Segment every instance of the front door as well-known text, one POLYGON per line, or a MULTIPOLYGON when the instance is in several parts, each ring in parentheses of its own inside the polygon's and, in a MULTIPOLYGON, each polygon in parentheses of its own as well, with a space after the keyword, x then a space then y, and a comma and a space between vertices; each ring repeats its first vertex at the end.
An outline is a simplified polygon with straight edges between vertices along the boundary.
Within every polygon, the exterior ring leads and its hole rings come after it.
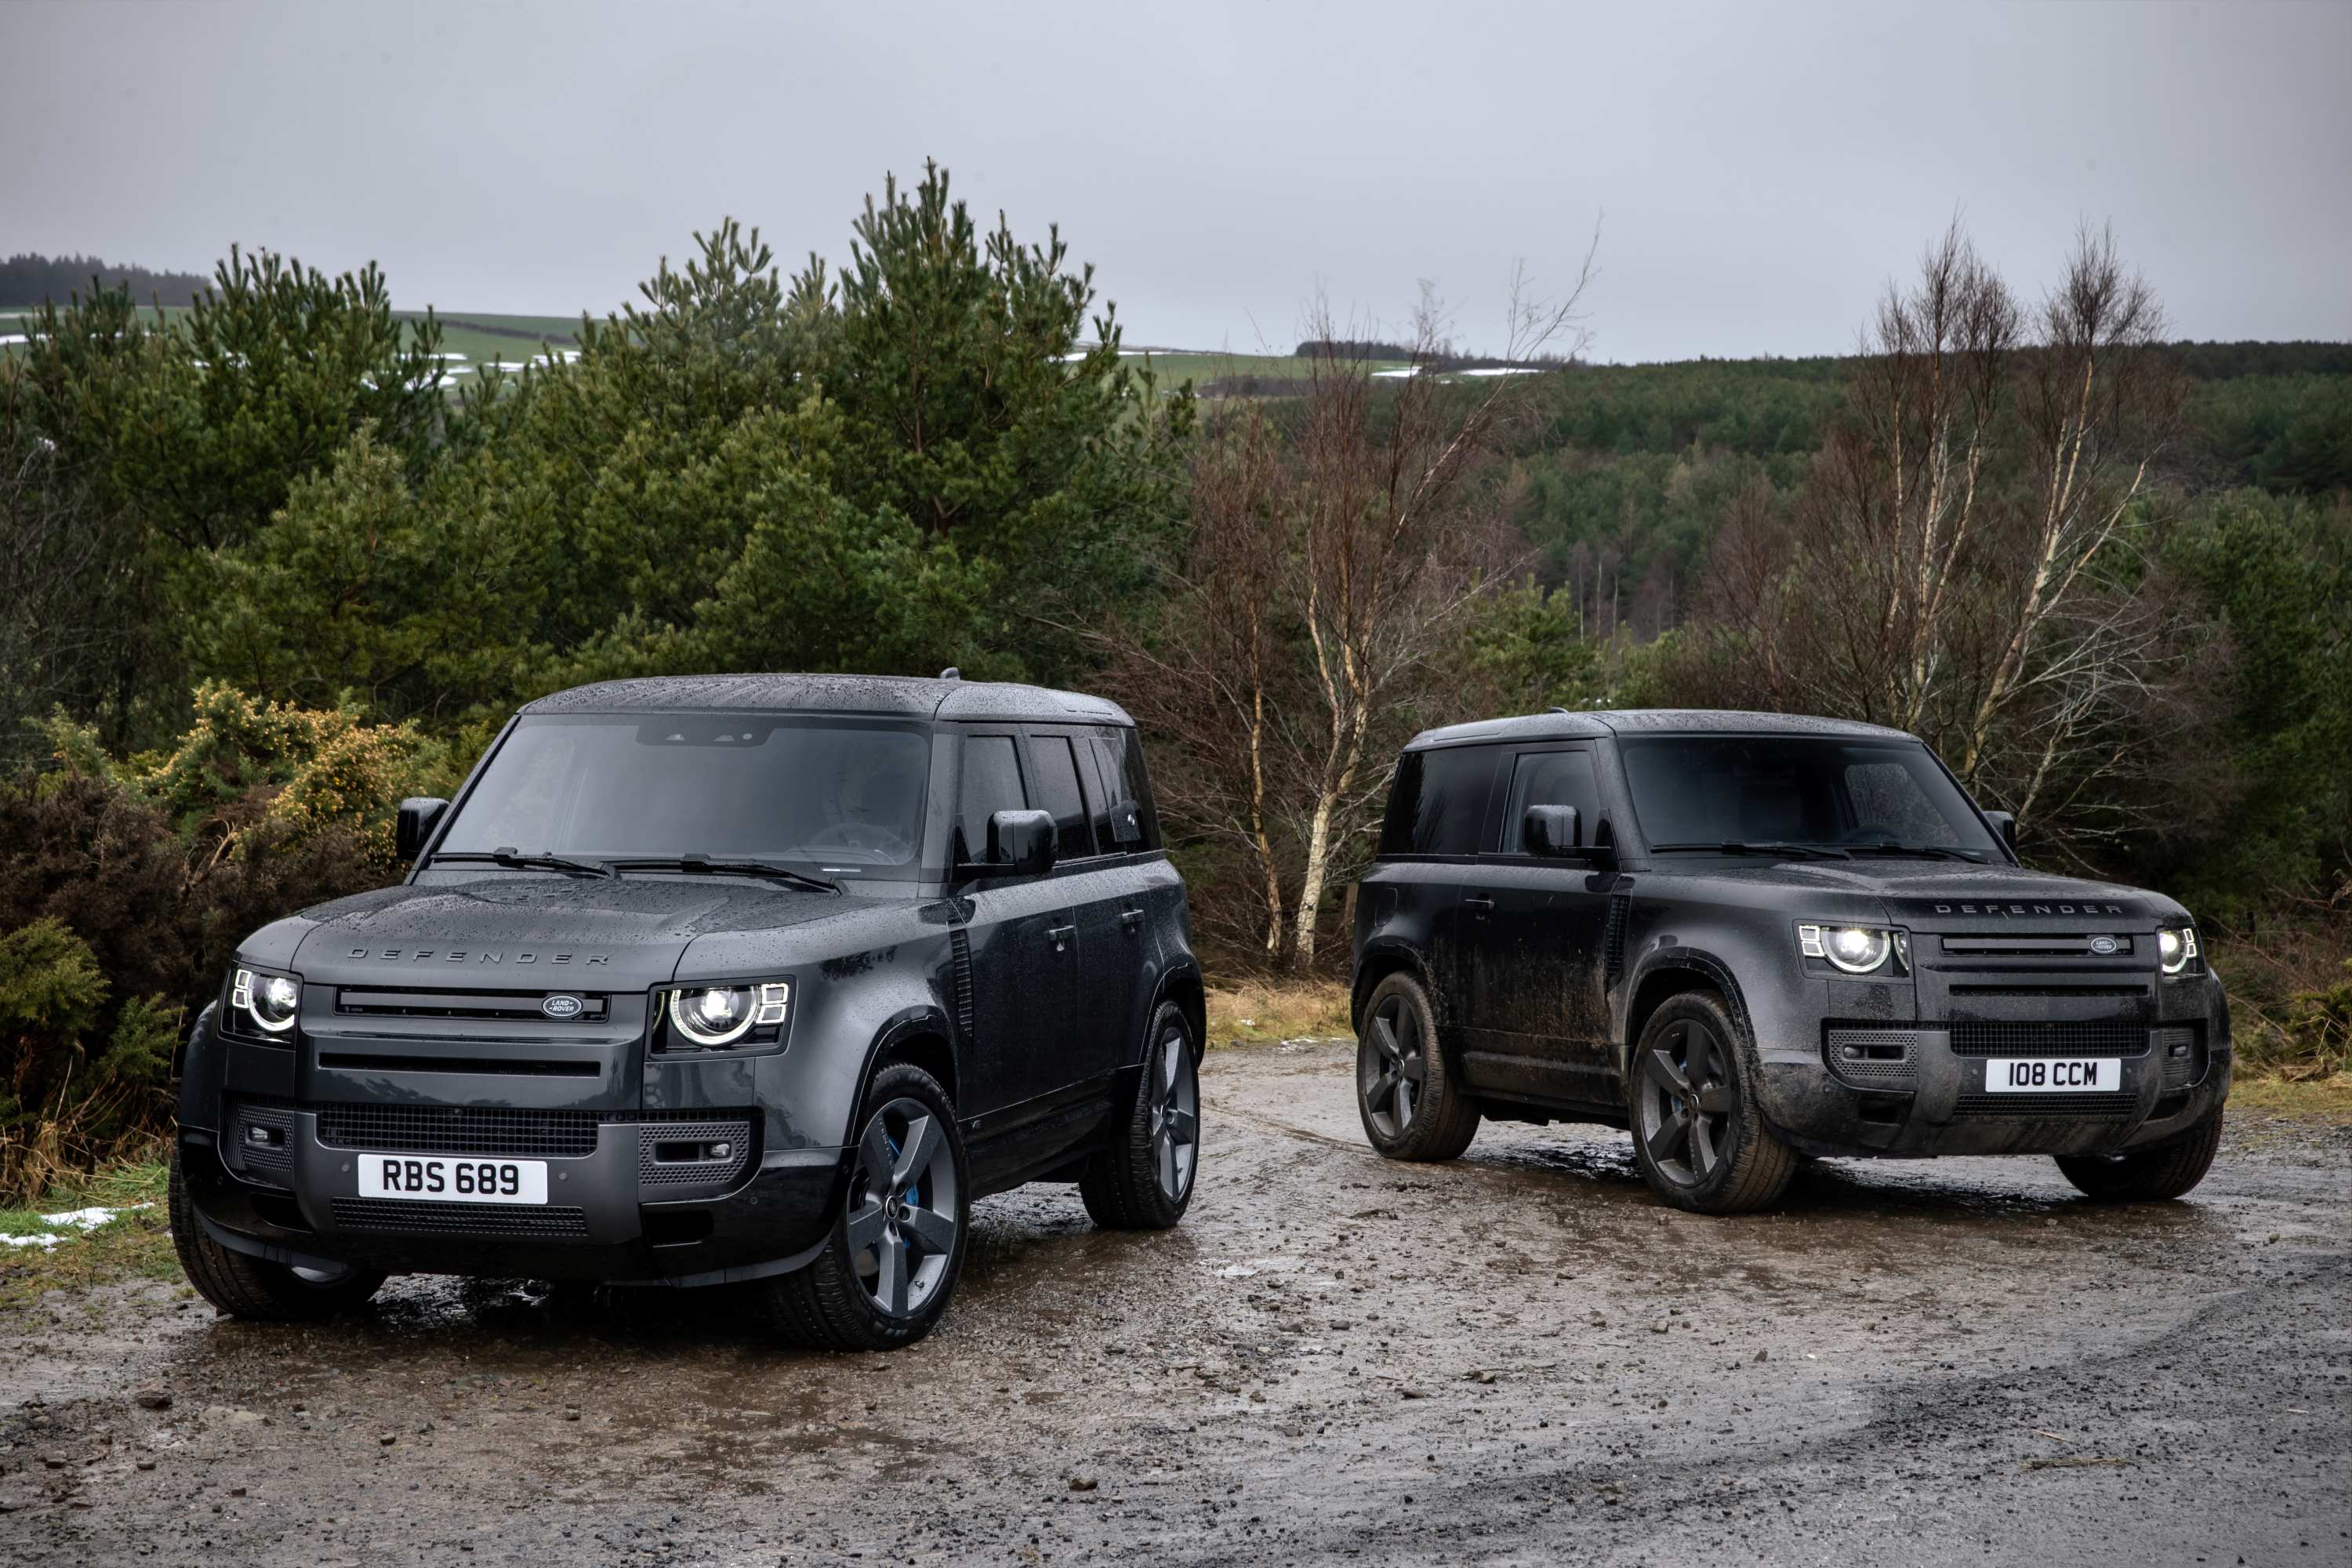
POLYGON ((1591 846, 1602 826, 1591 751, 1584 746, 1549 746, 1518 751, 1512 758, 1491 840, 1467 872, 1460 910, 1458 952, 1464 1008, 1465 1068, 1474 1085, 1490 1092, 1555 1103, 1612 1104, 1603 946, 1612 875, 1573 859, 1535 858, 1528 854, 1520 835, 1527 808, 1538 805, 1571 805, 1578 810, 1582 844, 1591 846))
MULTIPOLYGON (((1077 1048, 1082 948, 1071 879, 1051 875, 973 879, 963 885, 974 1026, 961 1064, 961 1115, 982 1118, 982 1135, 1011 1129, 1037 1111, 1039 1104, 1069 1081, 1077 1048)), ((972 733, 964 737, 957 854, 971 862, 986 855, 988 818, 996 811, 1042 805, 1024 778, 1017 734, 972 733)))

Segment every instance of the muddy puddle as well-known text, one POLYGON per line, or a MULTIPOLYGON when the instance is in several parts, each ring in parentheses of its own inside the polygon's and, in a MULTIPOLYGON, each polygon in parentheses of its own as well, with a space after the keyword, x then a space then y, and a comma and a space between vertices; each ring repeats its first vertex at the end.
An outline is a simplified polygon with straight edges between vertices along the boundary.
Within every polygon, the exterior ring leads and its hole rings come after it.
POLYGON ((1811 1165, 1779 1214, 1725 1223, 1660 1209, 1643 1190, 1622 1133, 1490 1124, 1458 1163, 1390 1165, 1362 1146, 1342 1043, 1220 1051, 1205 1071, 1203 1183, 1186 1225, 1159 1237, 1096 1233, 1070 1190, 1037 1187, 980 1205, 968 1271, 944 1329, 901 1356, 813 1356, 775 1348, 724 1294, 585 1296, 496 1281, 395 1280, 368 1316, 316 1329, 232 1325, 155 1286, 68 1303, 0 1348, 0 1555, 10 1563, 672 1563, 1255 1562, 2088 1562, 2343 1563, 2352 1558, 2352 1152, 2329 1135, 2269 1129, 2260 1149, 2232 1146, 2189 1203, 2107 1210, 2078 1201, 2046 1160, 1811 1165))

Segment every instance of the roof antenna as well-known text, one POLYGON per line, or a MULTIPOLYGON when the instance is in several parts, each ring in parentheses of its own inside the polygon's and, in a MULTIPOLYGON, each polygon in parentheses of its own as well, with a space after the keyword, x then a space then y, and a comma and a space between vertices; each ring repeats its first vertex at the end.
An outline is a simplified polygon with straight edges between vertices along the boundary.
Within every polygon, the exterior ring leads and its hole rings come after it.
POLYGON ((943 669, 938 678, 941 680, 961 680, 961 677, 960 668, 951 666, 943 669))

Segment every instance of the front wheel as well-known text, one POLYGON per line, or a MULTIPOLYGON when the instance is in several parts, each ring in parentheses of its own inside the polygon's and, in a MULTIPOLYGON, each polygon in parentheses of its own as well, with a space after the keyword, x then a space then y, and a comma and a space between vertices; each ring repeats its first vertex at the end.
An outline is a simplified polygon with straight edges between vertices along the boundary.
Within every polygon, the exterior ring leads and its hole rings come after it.
POLYGON ((1150 1049, 1117 1141, 1088 1161, 1080 1176, 1080 1194, 1090 1217, 1101 1227, 1116 1229, 1165 1229, 1178 1224, 1189 1206, 1197 1168, 1200 1127, 1197 1067, 1189 1026, 1179 1006, 1164 1003, 1153 1016, 1150 1049))
POLYGON ((168 1182, 168 1215, 175 1252, 191 1284, 223 1315, 248 1321, 285 1322, 314 1321, 359 1308, 370 1301, 387 1278, 383 1273, 344 1266, 326 1268, 298 1268, 234 1251, 214 1241, 192 1206, 175 1151, 172 1158, 168 1182))
POLYGON ((2182 1140, 2156 1150, 2112 1156, 2055 1156, 2056 1163, 2068 1181, 2092 1199, 2114 1202, 2153 1202, 2179 1198, 2200 1183, 2216 1157, 2224 1121, 2218 1111, 2182 1140))
POLYGON ((811 1348, 882 1352, 912 1344, 928 1334, 946 1310, 963 1261, 970 1208, 970 1184, 965 1151, 951 1103, 936 1079, 917 1067, 901 1062, 877 1072, 865 1098, 844 1201, 826 1244, 813 1263, 793 1274, 759 1283, 757 1299, 766 1318, 788 1337, 811 1348))
POLYGON ((1638 1163, 1654 1194, 1675 1206, 1708 1215, 1735 1215, 1768 1207, 1780 1198, 1796 1170, 1795 1153, 1762 1122, 1752 1090, 1744 1034, 1718 994, 1691 990, 1668 999, 1648 1020, 1628 1068, 1629 1109, 1638 1163))

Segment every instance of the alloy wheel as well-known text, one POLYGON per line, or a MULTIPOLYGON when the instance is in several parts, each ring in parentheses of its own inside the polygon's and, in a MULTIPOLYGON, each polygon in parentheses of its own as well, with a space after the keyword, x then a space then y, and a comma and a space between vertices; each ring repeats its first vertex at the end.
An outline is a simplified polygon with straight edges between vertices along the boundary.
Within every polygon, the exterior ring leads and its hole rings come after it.
POLYGON ((1686 1020, 1678 1023, 1644 1053, 1640 1067, 1640 1135, 1655 1168, 1677 1184, 1696 1186, 1708 1181, 1730 1154, 1731 1124, 1738 1089, 1723 1043, 1701 1023, 1686 1020))
POLYGON ((903 1097, 887 1103, 869 1119, 858 1146, 848 1204, 847 1239, 853 1265, 874 1307, 887 1316, 905 1319, 919 1312, 944 1283, 959 1231, 957 1179, 952 1151, 933 1110, 917 1099, 903 1097))
POLYGON ((1426 1047, 1418 1016, 1402 995, 1391 995, 1381 1004, 1370 1019, 1359 1060, 1360 1094, 1374 1127, 1383 1138, 1402 1137, 1411 1126, 1427 1079, 1426 1047))
POLYGON ((1153 1085, 1150 1113, 1150 1132, 1154 1168, 1162 1195, 1180 1204, 1190 1189, 1196 1163, 1199 1129, 1197 1078, 1187 1040, 1181 1029, 1171 1028, 1160 1037, 1151 1067, 1153 1085))

